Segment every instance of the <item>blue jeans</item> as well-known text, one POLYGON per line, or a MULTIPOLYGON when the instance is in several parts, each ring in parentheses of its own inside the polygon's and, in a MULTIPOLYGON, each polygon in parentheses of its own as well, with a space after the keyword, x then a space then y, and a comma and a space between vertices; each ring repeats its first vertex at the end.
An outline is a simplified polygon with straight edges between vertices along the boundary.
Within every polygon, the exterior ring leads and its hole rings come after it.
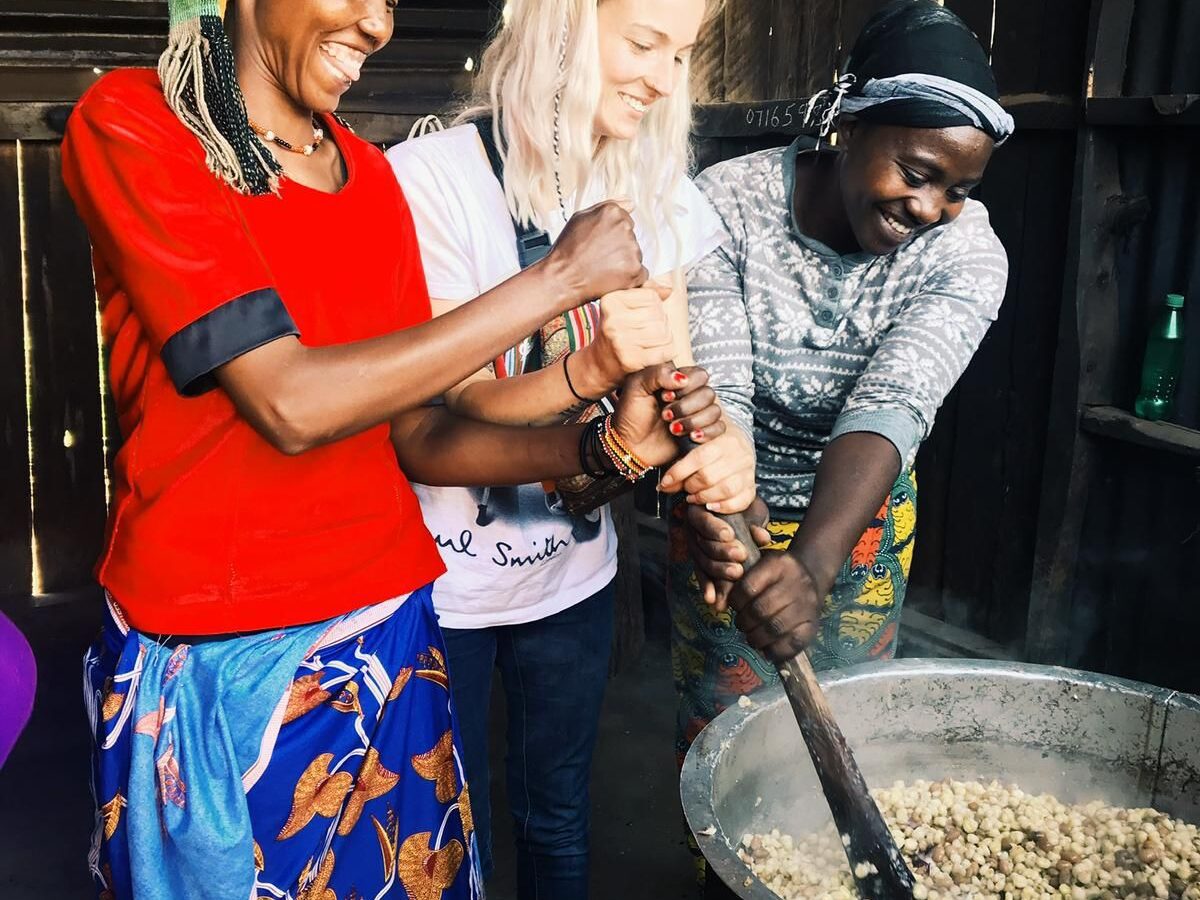
POLYGON ((443 629, 451 687, 461 731, 465 765, 484 879, 492 874, 492 853, 488 724, 493 667, 500 669, 507 705, 507 786, 517 845, 518 897, 522 900, 584 900, 588 889, 589 779, 601 705, 608 673, 613 623, 613 587, 611 583, 591 597, 555 615, 529 623, 480 629, 443 629))

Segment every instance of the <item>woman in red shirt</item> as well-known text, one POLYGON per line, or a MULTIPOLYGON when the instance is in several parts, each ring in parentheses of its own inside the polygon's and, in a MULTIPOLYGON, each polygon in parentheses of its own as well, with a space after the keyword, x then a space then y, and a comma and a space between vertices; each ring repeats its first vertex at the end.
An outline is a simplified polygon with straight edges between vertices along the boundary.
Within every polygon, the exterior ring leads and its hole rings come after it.
POLYGON ((112 384, 123 434, 106 547, 96 572, 109 597, 107 628, 85 659, 88 705, 95 726, 97 819, 91 865, 103 896, 150 898, 466 897, 479 895, 470 812, 428 584, 444 571, 405 474, 429 484, 496 485, 588 474, 634 478, 673 455, 662 415, 681 420, 701 443, 723 431, 704 372, 660 367, 631 377, 615 417, 587 426, 528 429, 468 422, 428 403, 554 316, 594 296, 642 284, 646 276, 627 212, 613 203, 577 214, 545 261, 433 323, 409 210, 382 154, 353 135, 333 113, 367 57, 391 38, 393 3, 377 0, 245 0, 230 10, 228 38, 213 0, 174 0, 170 44, 157 72, 122 70, 101 78, 73 112, 63 146, 64 180, 90 233, 112 384))

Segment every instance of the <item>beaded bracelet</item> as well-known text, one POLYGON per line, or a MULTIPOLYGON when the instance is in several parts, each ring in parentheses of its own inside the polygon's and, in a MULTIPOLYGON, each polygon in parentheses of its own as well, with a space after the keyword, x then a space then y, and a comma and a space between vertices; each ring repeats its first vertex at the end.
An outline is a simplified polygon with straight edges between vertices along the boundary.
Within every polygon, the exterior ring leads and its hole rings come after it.
POLYGON ((645 475, 650 467, 636 456, 621 440, 611 425, 612 414, 604 418, 604 426, 601 435, 602 446, 606 454, 617 469, 617 473, 630 482, 635 482, 645 475))
POLYGON ((621 438, 616 429, 611 427, 611 423, 606 424, 605 434, 607 438, 621 455, 628 458, 644 471, 649 469, 632 450, 621 438))

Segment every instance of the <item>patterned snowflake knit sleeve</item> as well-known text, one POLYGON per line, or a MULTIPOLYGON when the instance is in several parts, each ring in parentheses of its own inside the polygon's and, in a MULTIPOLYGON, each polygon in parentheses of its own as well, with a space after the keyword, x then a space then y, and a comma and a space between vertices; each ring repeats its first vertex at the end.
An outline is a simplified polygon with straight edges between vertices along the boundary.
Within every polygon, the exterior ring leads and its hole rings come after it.
POLYGON ((942 229, 926 252, 938 254, 937 264, 907 299, 851 391, 831 433, 830 440, 853 431, 871 431, 887 437, 895 445, 905 469, 912 467, 920 443, 929 435, 938 409, 973 357, 992 322, 996 319, 1007 283, 1007 256, 990 226, 985 208, 973 204, 951 228, 942 229))
POLYGON ((730 420, 754 440, 753 405, 754 386, 753 369, 753 351, 749 318, 744 297, 742 275, 745 258, 745 230, 733 198, 720 182, 702 179, 697 182, 712 204, 721 221, 724 241, 708 254, 689 272, 688 285, 689 320, 695 362, 709 372, 710 382, 730 420))

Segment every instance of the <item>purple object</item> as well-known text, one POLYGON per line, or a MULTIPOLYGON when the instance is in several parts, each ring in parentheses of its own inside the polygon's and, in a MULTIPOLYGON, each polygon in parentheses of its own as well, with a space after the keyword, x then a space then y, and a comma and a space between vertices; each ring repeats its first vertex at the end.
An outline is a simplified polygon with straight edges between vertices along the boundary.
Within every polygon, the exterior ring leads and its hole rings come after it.
POLYGON ((0 613, 0 768, 4 764, 18 737, 28 720, 33 707, 36 679, 36 669, 34 657, 29 645, 19 630, 4 616, 0 613))

